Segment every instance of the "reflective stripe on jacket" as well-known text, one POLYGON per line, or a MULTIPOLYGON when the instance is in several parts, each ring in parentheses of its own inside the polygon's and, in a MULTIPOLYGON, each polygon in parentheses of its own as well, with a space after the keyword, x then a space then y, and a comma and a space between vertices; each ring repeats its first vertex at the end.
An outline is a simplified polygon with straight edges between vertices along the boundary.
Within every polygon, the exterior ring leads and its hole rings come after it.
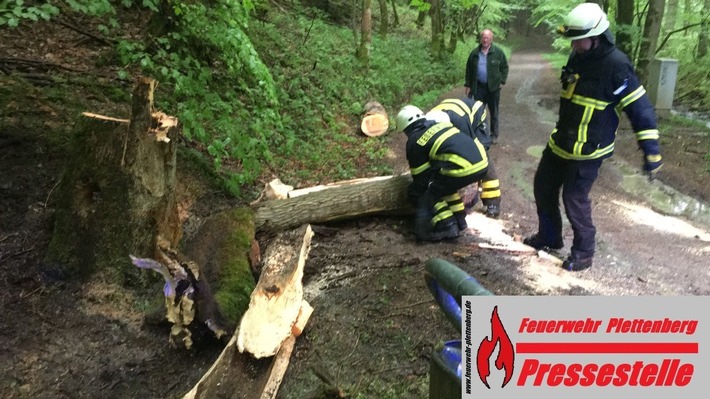
POLYGON ((485 171, 489 165, 485 150, 479 141, 463 134, 450 123, 438 123, 428 120, 418 121, 415 130, 409 132, 406 147, 406 154, 414 182, 421 185, 425 179, 428 185, 433 173, 451 177, 464 177, 485 171))
POLYGON ((445 99, 439 105, 435 106, 432 110, 445 112, 449 116, 451 123, 463 133, 471 137, 479 140, 487 151, 491 144, 491 139, 486 130, 486 125, 487 113, 485 105, 480 101, 470 98, 463 99, 445 99))
POLYGON ((636 133, 636 138, 646 154, 659 154, 658 133, 653 107, 631 64, 626 55, 614 46, 602 41, 598 47, 584 54, 572 54, 563 70, 562 79, 563 84, 560 101, 559 120, 549 139, 548 145, 554 154, 565 159, 577 160, 602 159, 612 155, 621 111, 627 114, 636 133))

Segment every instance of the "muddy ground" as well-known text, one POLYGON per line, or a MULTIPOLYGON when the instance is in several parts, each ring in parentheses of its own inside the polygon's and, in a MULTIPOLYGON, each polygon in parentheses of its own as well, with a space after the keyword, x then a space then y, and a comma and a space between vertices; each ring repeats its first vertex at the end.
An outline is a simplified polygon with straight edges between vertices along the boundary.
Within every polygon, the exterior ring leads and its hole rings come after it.
MULTIPOLYGON (((479 248, 479 243, 496 243, 476 228, 497 229, 516 239, 534 232, 536 224, 531 182, 540 154, 553 124, 558 91, 557 73, 540 57, 540 50, 525 47, 511 56, 511 74, 501 96, 501 140, 489 153, 497 167, 503 191, 503 214, 498 222, 484 218, 477 208, 469 230, 454 243, 422 244, 415 241, 408 219, 370 217, 327 225, 331 234, 316 234, 304 275, 306 298, 316 309, 303 335, 298 340, 279 398, 343 397, 354 398, 428 398, 429 359, 437 342, 458 338, 458 331, 447 322, 424 285, 423 266, 428 259, 440 257, 461 267, 498 295, 710 295, 708 264, 710 237, 707 207, 693 199, 710 200, 710 188, 705 156, 710 149, 710 136, 699 128, 669 125, 663 132, 665 166, 659 181, 648 183, 639 172, 641 156, 627 127, 620 131, 617 156, 605 162, 593 193, 594 215, 598 230, 598 252, 592 269, 573 275, 534 255, 479 248)), ((0 361, 0 398, 179 398, 190 389, 217 356, 223 343, 207 343, 190 352, 168 348, 166 327, 146 324, 143 317, 146 304, 140 295, 109 284, 100 274, 86 282, 66 280, 42 260, 50 234, 52 207, 51 194, 58 181, 65 159, 45 145, 43 136, 12 125, 13 111, 12 104, 2 104, 4 121, 0 135, 0 361)), ((198 197, 185 224, 191 226, 229 203, 222 195, 210 193, 198 197)), ((405 171, 404 136, 391 133, 391 163, 397 171, 405 171)), ((571 241, 571 231, 565 226, 567 249, 571 241)), ((461 88, 442 96, 462 95, 461 88)), ((555 255, 564 258, 566 249, 555 255)), ((3 79, 0 88, 9 87, 3 79)))

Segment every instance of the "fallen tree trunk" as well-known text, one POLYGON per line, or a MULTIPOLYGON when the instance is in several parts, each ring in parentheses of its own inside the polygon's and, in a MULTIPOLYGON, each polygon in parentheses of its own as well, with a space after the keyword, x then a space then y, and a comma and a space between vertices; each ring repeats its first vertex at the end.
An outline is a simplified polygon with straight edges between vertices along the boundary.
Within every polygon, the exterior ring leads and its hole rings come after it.
POLYGON ((302 306, 303 294, 302 278, 305 261, 308 255, 313 234, 309 224, 301 228, 279 235, 267 250, 260 278, 251 296, 249 307, 241 320, 237 343, 240 352, 250 352, 257 358, 267 357, 275 355, 281 345, 292 332, 292 328, 297 319, 302 306))
POLYGON ((288 365, 296 338, 304 329, 313 309, 303 298, 302 276, 305 264, 310 248, 312 233, 310 226, 306 225, 298 229, 279 234, 266 251, 263 269, 258 283, 252 294, 249 310, 245 314, 239 327, 217 360, 195 386, 183 399, 230 398, 234 399, 255 398, 271 399, 275 397, 288 365))
POLYGON ((258 204, 255 213, 255 226, 258 231, 280 231, 296 227, 308 223, 320 223, 377 214, 396 215, 406 215, 413 214, 414 209, 407 197, 407 188, 411 181, 411 176, 407 174, 382 178, 365 179, 353 184, 346 184, 312 192, 286 199, 268 201, 258 204))

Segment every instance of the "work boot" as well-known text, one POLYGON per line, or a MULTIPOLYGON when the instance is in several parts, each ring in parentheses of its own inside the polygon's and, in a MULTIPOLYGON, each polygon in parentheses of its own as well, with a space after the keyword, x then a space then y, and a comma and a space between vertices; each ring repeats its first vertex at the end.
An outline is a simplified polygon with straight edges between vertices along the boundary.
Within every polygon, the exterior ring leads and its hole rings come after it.
POLYGON ((428 235, 427 241, 437 242, 438 241, 457 238, 459 235, 459 230, 457 222, 452 218, 441 222, 437 223, 433 231, 428 235))
POLYGON ((466 230, 468 228, 466 218, 466 213, 464 212, 458 212, 454 213, 458 227, 459 230, 462 231, 466 230))
POLYGON ((499 205, 495 204, 489 204, 484 215, 490 218, 496 219, 499 217, 500 213, 500 209, 499 205))
POLYGON ((578 257, 574 255, 570 255, 562 264, 562 268, 569 271, 579 271, 587 269, 591 267, 593 262, 593 257, 582 258, 578 258, 578 257))
POLYGON ((557 242, 551 243, 545 242, 543 238, 539 234, 535 234, 524 239, 523 243, 536 249, 537 250, 547 249, 551 249, 555 250, 563 248, 564 244, 561 238, 557 242))
POLYGON ((431 220, 433 216, 433 209, 428 195, 426 194, 418 198, 415 214, 415 224, 414 228, 415 234, 418 240, 423 241, 427 241, 432 228, 432 224, 431 220))

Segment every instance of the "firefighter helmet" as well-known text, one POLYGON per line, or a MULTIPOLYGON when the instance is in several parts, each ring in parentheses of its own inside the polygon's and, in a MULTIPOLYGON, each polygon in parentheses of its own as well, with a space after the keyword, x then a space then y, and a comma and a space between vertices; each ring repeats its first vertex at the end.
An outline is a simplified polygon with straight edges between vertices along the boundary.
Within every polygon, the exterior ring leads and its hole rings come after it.
POLYGON ((604 33, 609 27, 609 21, 606 15, 598 4, 594 3, 582 3, 576 7, 566 16, 564 25, 559 28, 558 32, 570 40, 576 40, 591 37, 598 36, 604 33))
POLYGON ((396 117, 396 127, 397 131, 403 131, 409 126, 416 121, 425 118, 425 116, 421 109, 415 106, 411 105, 405 105, 399 112, 396 117))

